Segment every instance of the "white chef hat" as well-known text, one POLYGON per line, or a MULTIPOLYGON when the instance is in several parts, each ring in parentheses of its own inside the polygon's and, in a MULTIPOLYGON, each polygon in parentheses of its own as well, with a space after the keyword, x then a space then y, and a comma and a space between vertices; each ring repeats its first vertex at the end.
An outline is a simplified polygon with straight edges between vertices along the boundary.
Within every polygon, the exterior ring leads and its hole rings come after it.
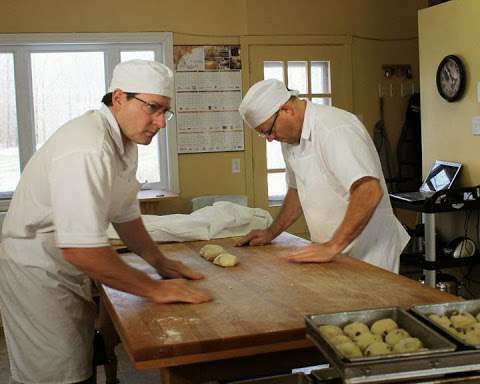
POLYGON ((156 61, 135 59, 119 63, 114 69, 112 78, 108 92, 113 92, 116 88, 125 92, 155 94, 172 98, 173 94, 173 73, 168 67, 156 61))
POLYGON ((257 127, 271 117, 284 104, 289 100, 291 96, 297 96, 299 91, 289 91, 283 82, 275 79, 261 80, 255 84, 248 90, 239 107, 239 111, 244 121, 252 128, 256 128, 257 127))

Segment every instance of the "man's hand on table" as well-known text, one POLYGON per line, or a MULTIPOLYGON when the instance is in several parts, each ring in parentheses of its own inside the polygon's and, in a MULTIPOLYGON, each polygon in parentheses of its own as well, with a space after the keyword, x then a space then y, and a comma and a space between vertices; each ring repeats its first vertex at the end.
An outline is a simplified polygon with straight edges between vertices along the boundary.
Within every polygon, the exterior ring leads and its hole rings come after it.
POLYGON ((339 254, 337 248, 331 244, 327 242, 327 243, 318 244, 318 243, 311 244, 297 251, 293 252, 286 257, 289 262, 302 263, 310 262, 325 263, 332 261, 335 256, 339 254))
POLYGON ((203 274, 196 272, 186 265, 179 261, 172 260, 165 257, 161 257, 154 263, 154 267, 161 276, 167 278, 185 278, 191 280, 199 280, 204 278, 203 274))
POLYGON ((248 245, 253 246, 265 245, 271 243, 274 237, 272 233, 267 229, 263 230, 254 230, 249 233, 238 241, 235 245, 236 247, 248 245))
POLYGON ((183 302, 184 303, 198 304, 211 301, 213 299, 206 293, 196 289, 194 289, 189 285, 190 283, 182 279, 172 279, 170 280, 162 280, 155 283, 155 287, 149 295, 149 298, 156 303, 163 304, 183 302))

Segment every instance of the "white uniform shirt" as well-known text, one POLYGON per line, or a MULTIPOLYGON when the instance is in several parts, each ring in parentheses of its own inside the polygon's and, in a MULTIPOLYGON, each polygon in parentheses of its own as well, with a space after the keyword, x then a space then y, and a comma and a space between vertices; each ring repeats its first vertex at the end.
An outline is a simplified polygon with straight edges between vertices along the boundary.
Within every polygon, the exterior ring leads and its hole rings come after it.
POLYGON ((398 272, 399 264, 399 256, 409 239, 408 234, 393 214, 378 155, 370 137, 360 121, 352 114, 336 108, 317 105, 307 102, 303 127, 299 145, 282 144, 282 150, 286 164, 288 186, 297 189, 312 241, 322 243, 330 240, 336 230, 344 219, 349 202, 351 185, 356 181, 364 177, 372 177, 378 179, 384 193, 382 199, 364 230, 344 252, 348 252, 354 257, 394 272, 398 272))
POLYGON ((109 245, 106 232, 110 222, 118 223, 130 221, 141 216, 137 196, 139 185, 136 179, 137 159, 137 145, 129 141, 124 146, 120 129, 109 109, 103 105, 100 110, 90 111, 59 128, 51 137, 34 155, 24 170, 20 183, 17 187, 4 223, 2 233, 4 239, 32 239, 39 233, 55 233, 57 247, 100 247, 109 245))

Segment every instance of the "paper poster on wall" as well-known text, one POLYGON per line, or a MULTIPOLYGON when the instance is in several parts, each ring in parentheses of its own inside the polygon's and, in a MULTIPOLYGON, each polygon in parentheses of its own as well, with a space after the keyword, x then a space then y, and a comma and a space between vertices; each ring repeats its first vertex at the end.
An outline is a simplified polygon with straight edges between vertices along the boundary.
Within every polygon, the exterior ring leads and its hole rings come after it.
POLYGON ((244 151, 244 138, 243 123, 238 111, 239 104, 242 100, 240 46, 174 46, 174 52, 176 99, 177 133, 178 153, 190 153, 236 151, 244 151))

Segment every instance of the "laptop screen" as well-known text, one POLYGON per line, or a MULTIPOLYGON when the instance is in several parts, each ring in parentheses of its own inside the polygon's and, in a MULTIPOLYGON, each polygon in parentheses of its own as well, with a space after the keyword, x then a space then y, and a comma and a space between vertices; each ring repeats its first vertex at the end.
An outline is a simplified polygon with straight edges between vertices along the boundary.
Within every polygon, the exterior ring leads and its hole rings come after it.
POLYGON ((436 160, 432 166, 429 173, 427 177, 420 188, 420 192, 434 192, 450 188, 459 172, 462 164, 436 160))

